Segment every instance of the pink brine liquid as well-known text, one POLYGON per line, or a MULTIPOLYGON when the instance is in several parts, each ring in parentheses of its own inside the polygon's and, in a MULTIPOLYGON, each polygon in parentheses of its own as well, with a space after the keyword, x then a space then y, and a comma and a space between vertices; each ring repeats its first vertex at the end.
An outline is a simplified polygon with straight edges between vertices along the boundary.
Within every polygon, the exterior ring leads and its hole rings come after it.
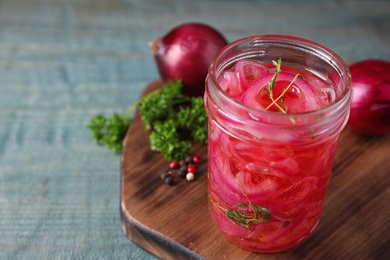
MULTIPOLYGON (((232 100, 258 111, 269 111, 268 116, 260 117, 247 111, 238 111, 242 119, 232 118, 215 107, 211 113, 206 94, 206 107, 212 115, 209 121, 209 143, 208 147, 209 159, 209 205, 211 216, 218 227, 231 242, 247 250, 266 253, 278 252, 292 248, 310 234, 319 221, 323 206, 336 150, 338 135, 309 135, 313 129, 307 128, 295 130, 290 133, 279 129, 293 127, 298 124, 309 125, 313 122, 303 122, 293 114, 317 110, 326 106, 335 99, 335 91, 331 84, 309 72, 282 65, 281 70, 276 79, 272 95, 277 104, 272 104, 268 87, 269 82, 274 76, 276 68, 273 64, 266 65, 247 60, 239 60, 223 72, 217 80, 220 88, 232 100), (261 127, 261 123, 277 125, 279 130, 275 131, 271 128, 261 127), (252 120, 260 125, 251 124, 252 120)), ((318 120, 314 118, 307 117, 303 120, 318 120)))

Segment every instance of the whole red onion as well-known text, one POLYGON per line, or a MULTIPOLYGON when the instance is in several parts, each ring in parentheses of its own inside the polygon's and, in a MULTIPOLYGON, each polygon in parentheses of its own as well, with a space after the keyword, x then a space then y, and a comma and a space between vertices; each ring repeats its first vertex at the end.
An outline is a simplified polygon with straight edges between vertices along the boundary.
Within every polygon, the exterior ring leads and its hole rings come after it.
POLYGON ((349 67, 351 72, 352 79, 353 95, 350 116, 348 124, 354 130, 363 134, 372 135, 378 135, 390 133, 390 62, 376 59, 369 59, 354 63, 349 67))
POLYGON ((199 96, 204 94, 205 86, 205 79, 207 75, 209 66, 213 58, 218 51, 228 43, 222 34, 215 29, 207 25, 199 23, 185 23, 174 28, 161 38, 157 39, 150 44, 151 50, 155 58, 160 75, 164 81, 182 79, 184 93, 190 96, 199 96))

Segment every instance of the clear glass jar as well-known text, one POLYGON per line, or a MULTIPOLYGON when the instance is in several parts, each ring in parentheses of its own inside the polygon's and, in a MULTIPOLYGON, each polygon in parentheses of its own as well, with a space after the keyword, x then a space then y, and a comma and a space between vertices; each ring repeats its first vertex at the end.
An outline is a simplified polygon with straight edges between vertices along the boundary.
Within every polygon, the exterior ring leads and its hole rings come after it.
POLYGON ((351 80, 348 67, 340 57, 327 48, 308 40, 290 36, 276 35, 262 35, 248 37, 231 43, 217 54, 209 69, 209 74, 206 80, 205 105, 209 120, 208 155, 208 185, 210 214, 216 225, 232 243, 244 249, 256 252, 267 253, 280 252, 294 247, 311 233, 319 221, 323 206, 337 146, 339 135, 348 120, 351 95, 351 80), (281 60, 281 70, 276 79, 271 100, 269 83, 275 75, 276 65, 271 62, 281 60))

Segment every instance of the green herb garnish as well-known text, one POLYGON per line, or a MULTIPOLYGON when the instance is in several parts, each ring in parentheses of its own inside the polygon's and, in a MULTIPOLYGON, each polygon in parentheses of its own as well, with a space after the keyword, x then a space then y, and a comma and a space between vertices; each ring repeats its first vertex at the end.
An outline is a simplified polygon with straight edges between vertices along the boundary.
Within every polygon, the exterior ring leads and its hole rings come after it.
POLYGON ((273 77, 272 78, 269 83, 269 94, 272 99, 272 92, 276 82, 276 79, 281 70, 281 65, 282 61, 280 57, 279 60, 277 62, 273 60, 272 61, 273 65, 276 66, 276 70, 273 77))
POLYGON ((146 129, 151 130, 149 137, 151 150, 159 152, 168 160, 173 160, 185 158, 188 154, 192 140, 207 143, 207 115, 204 108, 203 97, 189 97, 181 93, 182 85, 181 81, 170 81, 161 88, 154 91, 146 95, 130 106, 126 112, 121 115, 114 113, 107 118, 100 114, 92 118, 87 126, 91 131, 94 140, 99 144, 104 146, 116 153, 122 152, 122 143, 128 129, 133 119, 134 110, 138 108, 143 122, 146 129))
POLYGON ((93 139, 99 144, 104 146, 116 153, 121 152, 122 148, 122 142, 126 134, 128 128, 133 119, 124 115, 120 115, 114 112, 110 117, 107 118, 101 114, 97 115, 90 120, 88 126, 92 134, 93 139))
POLYGON ((276 67, 276 71, 275 71, 273 76, 269 83, 268 88, 264 88, 264 92, 268 95, 272 102, 263 110, 267 110, 274 105, 278 108, 279 111, 283 113, 287 113, 288 109, 288 107, 283 103, 285 103, 285 99, 284 95, 292 85, 298 77, 302 78, 302 75, 298 73, 289 84, 288 86, 284 88, 281 94, 275 99, 274 100, 273 94, 273 90, 275 86, 277 77, 278 75, 281 71, 281 67, 282 61, 280 57, 277 62, 273 60, 272 62, 276 67), (283 105, 283 107, 278 104, 277 101, 280 100, 283 105))
POLYGON ((229 210, 225 210, 223 213, 235 224, 237 224, 249 229, 251 229, 251 225, 256 225, 263 222, 269 222, 271 218, 271 211, 267 209, 251 203, 248 198, 248 204, 241 202, 235 205, 242 209, 234 210, 235 209, 229 210))

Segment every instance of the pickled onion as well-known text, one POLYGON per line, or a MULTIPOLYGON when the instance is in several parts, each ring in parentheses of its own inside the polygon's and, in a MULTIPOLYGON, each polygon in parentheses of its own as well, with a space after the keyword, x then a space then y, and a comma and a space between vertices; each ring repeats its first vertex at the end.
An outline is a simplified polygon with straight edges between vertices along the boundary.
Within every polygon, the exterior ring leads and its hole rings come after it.
MULTIPOLYGON (((280 72, 277 77, 276 83, 283 81, 290 82, 294 80, 291 90, 293 88, 301 94, 302 99, 296 100, 289 100, 288 101, 286 97, 286 103, 289 102, 288 109, 288 113, 296 113, 317 110, 320 106, 312 90, 308 84, 303 80, 298 77, 294 79, 295 75, 283 72, 280 72)), ((258 79, 252 83, 242 97, 242 103, 250 107, 263 111, 266 107, 260 104, 257 98, 259 94, 259 92, 268 87, 268 85, 273 76, 272 74, 268 74, 268 75, 258 79)))
POLYGON ((246 90, 250 85, 254 81, 260 78, 265 76, 269 73, 268 72, 266 67, 258 63, 252 61, 242 60, 241 60, 236 62, 235 67, 235 71, 238 79, 240 83, 244 90, 246 90))
POLYGON ((232 72, 225 72, 223 76, 223 78, 219 83, 221 87, 229 96, 234 98, 235 97, 240 95, 243 91, 242 87, 239 83, 236 73, 232 72))

